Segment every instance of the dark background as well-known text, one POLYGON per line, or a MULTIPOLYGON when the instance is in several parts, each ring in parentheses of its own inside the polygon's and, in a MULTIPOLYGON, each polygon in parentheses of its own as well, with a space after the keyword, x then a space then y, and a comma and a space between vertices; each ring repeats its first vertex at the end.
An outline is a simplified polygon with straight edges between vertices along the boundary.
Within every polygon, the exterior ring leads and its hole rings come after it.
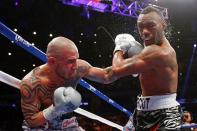
MULTIPOLYGON (((103 13, 90 10, 90 17, 88 20, 82 13, 84 9, 75 7, 63 5, 60 1, 52 0, 0 0, 0 21, 13 30, 17 27, 18 31, 16 33, 20 35, 25 39, 31 43, 35 43, 35 46, 45 52, 47 43, 55 36, 64 36, 69 38, 74 41, 79 49, 80 58, 86 60, 94 66, 101 67, 111 66, 112 54, 114 47, 113 40, 116 35, 120 33, 130 33, 135 36, 138 41, 140 41, 136 28, 136 19, 131 17, 122 16, 117 14, 109 13, 103 13), (53 37, 48 37, 51 32, 53 37), (18 6, 14 6, 16 2, 18 2, 18 6), (33 35, 34 31, 36 31, 37 35, 33 35)), ((197 74, 196 67, 197 69, 196 52, 193 53, 194 58, 192 62, 191 69, 187 83, 183 91, 187 71, 192 54, 193 44, 197 43, 197 8, 196 10, 197 0, 159 0, 156 2, 151 0, 151 3, 168 8, 169 18, 169 27, 168 32, 170 35, 168 37, 172 45, 176 51, 179 67, 179 79, 178 98, 184 110, 188 110, 192 112, 194 116, 194 121, 196 121, 197 111, 197 83, 196 78, 197 74)), ((37 66, 42 64, 42 62, 33 56, 14 44, 2 35, 0 37, 0 61, 1 59, 0 70, 20 79, 27 73, 34 68, 33 63, 37 66), (8 55, 9 51, 12 55, 8 55)), ((0 83, 0 129, 5 130, 20 130, 21 123, 23 118, 22 117, 20 106, 20 91, 3 83, 0 83)), ((111 84, 107 85, 100 84, 87 80, 90 84, 124 107, 132 112, 136 104, 136 97, 140 92, 138 78, 130 77, 125 77, 111 84)), ((84 102, 88 102, 88 105, 80 107, 104 117, 121 116, 124 120, 118 123, 124 125, 128 118, 126 115, 105 102, 89 91, 83 88, 79 85, 78 89, 82 95, 84 102)))

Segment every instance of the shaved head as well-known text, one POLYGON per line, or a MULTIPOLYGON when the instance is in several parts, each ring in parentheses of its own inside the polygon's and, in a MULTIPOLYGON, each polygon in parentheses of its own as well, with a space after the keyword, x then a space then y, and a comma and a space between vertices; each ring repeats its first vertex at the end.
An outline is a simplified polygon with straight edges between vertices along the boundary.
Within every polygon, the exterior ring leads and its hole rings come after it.
POLYGON ((47 52, 46 50, 47 57, 54 57, 58 58, 62 56, 65 52, 77 51, 78 53, 78 50, 76 46, 73 41, 70 40, 64 37, 60 37, 62 36, 58 37, 57 37, 51 40, 48 45, 47 48, 47 52))
POLYGON ((77 60, 79 57, 78 49, 77 48, 73 41, 70 40, 64 37, 60 36, 55 38, 50 41, 47 47, 47 51, 46 52, 48 61, 47 62, 48 68, 49 66, 51 71, 52 70, 60 77, 64 79, 69 79, 75 76, 77 67, 77 60))

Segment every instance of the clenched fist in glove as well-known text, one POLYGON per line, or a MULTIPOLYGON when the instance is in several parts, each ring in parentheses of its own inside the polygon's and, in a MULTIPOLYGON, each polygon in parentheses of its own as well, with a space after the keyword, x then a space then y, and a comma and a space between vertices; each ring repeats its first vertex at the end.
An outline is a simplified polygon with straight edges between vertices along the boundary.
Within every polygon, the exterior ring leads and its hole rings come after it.
POLYGON ((114 54, 115 52, 120 50, 124 52, 122 53, 128 58, 133 56, 134 55, 138 54, 143 50, 143 46, 138 42, 136 41, 132 35, 128 34, 118 34, 115 39, 115 45, 116 45, 114 50, 114 54))
POLYGON ((54 104, 53 104, 49 107, 43 110, 43 114, 45 118, 45 119, 50 120, 51 120, 64 113, 66 113, 71 112, 79 107, 81 102, 81 95, 76 90, 71 87, 60 87, 56 89, 54 93, 54 104))

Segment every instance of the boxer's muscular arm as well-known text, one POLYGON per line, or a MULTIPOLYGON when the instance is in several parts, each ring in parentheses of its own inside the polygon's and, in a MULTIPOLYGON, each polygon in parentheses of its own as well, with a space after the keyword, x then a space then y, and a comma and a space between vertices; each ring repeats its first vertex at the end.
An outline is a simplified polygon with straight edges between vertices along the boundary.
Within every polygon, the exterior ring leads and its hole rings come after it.
POLYGON ((91 66, 88 62, 82 60, 81 64, 79 65, 78 72, 82 73, 84 75, 82 76, 93 81, 95 81, 101 83, 107 84, 112 82, 118 79, 113 75, 112 67, 102 68, 104 69, 100 68, 91 66))
POLYGON ((40 87, 42 86, 36 87, 31 87, 33 86, 25 82, 22 82, 21 85, 21 90, 20 88, 21 96, 21 106, 24 118, 30 127, 35 127, 44 125, 47 121, 44 117, 41 110, 39 112, 40 104, 38 96, 39 89, 41 92, 44 88, 40 87))
POLYGON ((116 80, 117 80, 116 76, 114 76, 112 69, 112 67, 108 67, 103 69, 101 68, 93 67, 91 66, 88 71, 88 75, 87 73, 86 78, 87 78, 89 79, 97 82, 106 84, 111 83, 116 80))
POLYGON ((122 66, 122 61, 124 61, 125 57, 124 59, 124 55, 122 51, 121 50, 117 52, 116 52, 113 57, 112 64, 113 69, 118 67, 122 66))
POLYGON ((165 64, 164 61, 164 60, 168 54, 168 52, 165 52, 160 49, 160 47, 156 47, 154 44, 152 47, 146 47, 141 53, 130 58, 124 59, 122 51, 119 51, 114 54, 113 61, 113 69, 114 75, 118 77, 119 78, 125 76, 127 76, 133 74, 141 73, 150 69, 154 68, 156 64, 157 65, 160 65, 165 64), (154 48, 153 46, 155 46, 154 48))

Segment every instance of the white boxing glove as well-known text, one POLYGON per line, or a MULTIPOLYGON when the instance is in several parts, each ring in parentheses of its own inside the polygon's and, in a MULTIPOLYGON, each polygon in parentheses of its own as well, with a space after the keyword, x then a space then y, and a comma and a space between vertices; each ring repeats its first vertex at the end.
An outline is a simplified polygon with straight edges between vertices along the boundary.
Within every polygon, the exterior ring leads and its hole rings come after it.
POLYGON ((140 53, 143 49, 144 47, 139 43, 140 42, 134 41, 132 46, 129 48, 125 54, 127 59, 128 58, 129 58, 135 55, 140 53))
POLYGON ((135 43, 135 40, 133 36, 129 34, 118 34, 115 39, 115 46, 114 53, 117 51, 121 50, 122 52, 123 50, 124 55, 128 50, 132 45, 134 41, 135 43))
MULTIPOLYGON (((144 47, 138 42, 136 41, 132 35, 128 34, 118 34, 115 39, 115 43, 116 47, 115 46, 114 52, 115 54, 115 52, 120 50, 123 51, 124 57, 127 58, 132 57, 137 54, 138 54, 142 51, 144 47)), ((132 74, 133 77, 137 77, 139 75, 137 74, 132 74)))
MULTIPOLYGON (((125 58, 129 58, 134 56, 135 55, 140 53, 143 49, 144 48, 139 42, 135 41, 134 41, 132 46, 129 48, 125 54, 125 58)), ((140 74, 132 74, 133 77, 136 77, 140 74)))
POLYGON ((60 87, 56 89, 54 93, 54 106, 53 104, 49 107, 43 110, 43 114, 45 118, 45 119, 50 120, 51 120, 62 114, 66 113, 71 112, 79 107, 81 103, 81 95, 76 90, 71 87, 60 87))
MULTIPOLYGON (((140 53, 143 49, 144 48, 139 42, 135 41, 136 42, 132 42, 134 43, 133 46, 131 46, 125 54, 125 58, 129 58, 134 56, 135 55, 140 53)), ((140 74, 132 74, 133 77, 136 77, 140 74)))
POLYGON ((123 55, 124 54, 126 58, 132 57, 134 55, 138 54, 142 51, 143 47, 140 43, 136 41, 132 35, 128 34, 120 34, 116 36, 115 40, 115 44, 116 46, 114 50, 114 53, 119 50, 123 51, 123 55))

